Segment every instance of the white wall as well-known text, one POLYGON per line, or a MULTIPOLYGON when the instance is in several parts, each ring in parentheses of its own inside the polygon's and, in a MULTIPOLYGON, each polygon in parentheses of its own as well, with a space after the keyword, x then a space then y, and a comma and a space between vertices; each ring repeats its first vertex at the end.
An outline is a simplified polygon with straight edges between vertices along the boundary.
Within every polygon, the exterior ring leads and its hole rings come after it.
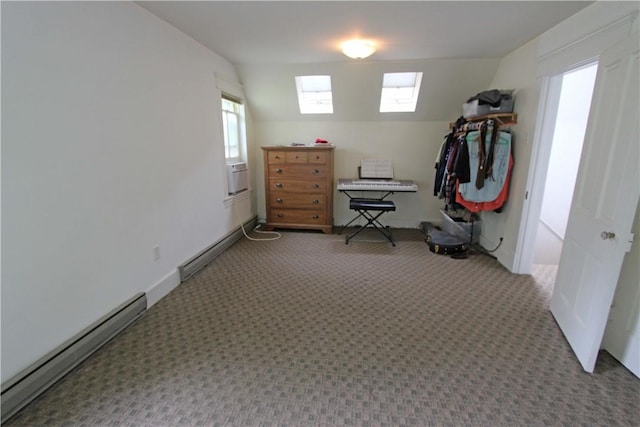
POLYGON ((127 2, 2 2, 2 378, 3 382, 141 290, 148 291, 151 304, 178 284, 176 266, 228 233, 239 221, 251 217, 251 199, 225 204, 224 156, 220 120, 220 93, 216 88, 214 72, 238 80, 231 64, 135 4, 127 2), (154 261, 152 247, 159 244, 161 259, 154 261))
POLYGON ((483 212, 480 217, 483 221, 480 242, 486 249, 493 249, 499 244, 501 236, 504 240, 495 254, 499 261, 506 266, 510 266, 517 243, 517 233, 522 207, 522 203, 525 197, 525 186, 527 178, 527 166, 531 155, 532 137, 535 128, 539 91, 536 75, 536 55, 539 42, 535 39, 502 59, 490 88, 513 89, 515 96, 515 104, 514 109, 518 114, 518 124, 512 127, 512 150, 514 161, 508 199, 501 213, 483 212))
MULTIPOLYGON (((411 179, 417 182, 420 190, 415 194, 395 193, 391 199, 397 204, 397 212, 385 214, 384 221, 387 225, 406 228, 418 227, 421 221, 440 222, 439 210, 445 203, 433 196, 434 167, 435 159, 450 122, 454 121, 461 115, 462 104, 471 96, 484 89, 494 74, 500 59, 439 59, 400 61, 350 61, 316 64, 245 64, 238 66, 238 73, 243 82, 255 120, 255 156, 260 163, 263 153, 258 146, 271 145, 288 145, 292 143, 312 143, 317 138, 323 138, 336 145, 334 179, 357 177, 357 167, 362 159, 368 157, 392 159, 396 179, 411 179), (416 113, 379 113, 381 83, 384 72, 421 71, 423 76, 416 113), (331 76, 334 108, 334 115, 300 115, 298 106, 294 76, 325 73, 331 76)), ((347 197, 337 192, 334 196, 334 225, 343 225, 355 216, 348 208, 347 197)), ((258 210, 260 219, 265 219, 264 183, 261 167, 257 176, 258 210)))
MULTIPOLYGON (((324 121, 258 122, 249 131, 252 176, 261 199, 244 195, 236 203, 226 202, 219 97, 213 73, 237 79, 231 64, 141 8, 130 2, 54 2, 48 3, 2 2, 2 353, 2 382, 139 291, 149 291, 152 304, 177 284, 176 266, 233 229, 240 219, 249 219, 257 205, 264 211, 260 145, 310 141, 320 136, 336 144, 336 177, 352 175, 363 156, 393 157, 398 177, 415 179, 422 189, 416 195, 397 195, 399 208, 392 218, 392 226, 417 225, 420 220, 436 220, 441 202, 432 196, 434 157, 449 124, 440 117, 434 121, 324 121), (159 244, 162 258, 154 262, 152 247, 159 244)), ((583 32, 626 12, 634 3, 599 2, 503 59, 492 82, 476 82, 463 92, 469 95, 488 87, 515 88, 519 124, 513 128, 515 165, 509 201, 503 213, 485 215, 482 242, 489 248, 503 235, 506 240, 497 254, 502 264, 512 267, 525 190, 538 97, 536 74, 541 72, 537 57, 572 58, 555 52, 558 46, 580 38, 583 32)), ((336 223, 350 215, 340 195, 336 195, 336 223)), ((446 96, 448 84, 441 83, 429 106, 446 96)), ((484 74, 495 67, 489 60, 482 68, 484 74)), ((462 75, 454 74, 452 80, 468 84, 462 75)))
MULTIPOLYGON (((385 214, 385 224, 396 227, 407 228, 418 228, 421 221, 440 221, 439 209, 443 206, 443 201, 433 197, 433 189, 435 173, 434 167, 436 155, 444 137, 448 130, 448 122, 326 122, 322 121, 306 122, 254 122, 256 133, 256 140, 262 145, 288 145, 294 142, 311 143, 317 138, 325 139, 336 146, 334 162, 334 179, 343 178, 357 178, 357 168, 363 158, 379 158, 392 159, 395 179, 412 179, 419 185, 418 193, 396 193, 388 198, 395 202, 397 207, 396 212, 385 214)), ((347 196, 334 192, 334 225, 344 225, 354 217, 353 212, 349 210, 347 196)), ((266 218, 264 195, 264 181, 261 167, 258 188, 258 214, 261 219, 266 218)))
MULTIPOLYGON (((515 109, 518 113, 518 124, 513 127, 514 140, 513 144, 514 166, 508 202, 501 214, 487 213, 482 214, 483 226, 481 242, 485 247, 492 247, 498 243, 500 237, 504 237, 504 242, 496 253, 499 261, 511 271, 517 271, 519 260, 515 258, 523 211, 529 184, 529 176, 536 171, 530 171, 529 163, 533 154, 532 147, 538 112, 538 101, 540 94, 540 76, 558 74, 574 67, 578 64, 590 62, 606 48, 622 38, 627 36, 633 25, 637 25, 638 2, 596 2, 503 58, 491 86, 497 88, 511 88, 516 90, 515 109)), ((528 204, 535 195, 536 194, 529 194, 528 204)))
POLYGON ((245 88, 255 120, 263 122, 314 122, 318 121, 333 122, 423 121, 428 122, 456 120, 461 114, 461 106, 469 97, 482 90, 491 81, 499 62, 499 58, 465 59, 438 59, 400 61, 350 60, 346 58, 340 62, 301 64, 240 64, 237 68, 245 88), (423 77, 415 112, 397 113, 380 113, 379 109, 382 84, 384 73, 404 71, 423 72, 423 77), (294 76, 318 74, 331 75, 331 81, 334 113, 329 115, 300 115, 294 76))
POLYGON ((539 221, 538 227, 535 239, 535 243, 533 264, 550 265, 559 265, 563 244, 563 240, 552 230, 548 227, 546 223, 539 221))

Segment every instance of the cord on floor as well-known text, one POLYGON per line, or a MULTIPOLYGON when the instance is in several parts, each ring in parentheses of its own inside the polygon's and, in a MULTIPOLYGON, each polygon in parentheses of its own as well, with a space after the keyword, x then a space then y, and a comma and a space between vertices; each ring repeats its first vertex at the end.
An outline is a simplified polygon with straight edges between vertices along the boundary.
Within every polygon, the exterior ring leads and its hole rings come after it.
POLYGON ((240 224, 244 235, 246 238, 252 241, 267 241, 276 240, 280 238, 281 234, 277 232, 271 231, 259 231, 258 229, 261 225, 262 224, 258 224, 252 231, 257 233, 264 234, 269 234, 276 235, 273 237, 267 237, 258 239, 256 238, 250 237, 246 232, 242 223, 242 221, 240 224))

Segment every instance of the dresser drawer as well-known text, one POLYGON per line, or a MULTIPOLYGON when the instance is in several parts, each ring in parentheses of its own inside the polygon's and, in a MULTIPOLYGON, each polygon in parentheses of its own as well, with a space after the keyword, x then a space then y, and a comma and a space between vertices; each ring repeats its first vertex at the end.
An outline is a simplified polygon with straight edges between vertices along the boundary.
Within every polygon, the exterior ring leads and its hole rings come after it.
POLYGON ((326 194, 327 186, 326 180, 320 179, 297 180, 291 179, 269 178, 269 188, 271 192, 284 192, 307 193, 319 193, 326 194))
POLYGON ((286 153, 283 151, 269 151, 265 154, 267 154, 267 162, 270 164, 284 164, 286 161, 286 153))
POLYGON ((272 208, 269 222, 277 224, 278 223, 296 225, 296 224, 313 225, 319 225, 326 224, 326 216, 323 210, 301 209, 280 209, 272 208))
POLYGON ((324 209, 326 202, 326 195, 322 194, 303 194, 279 192, 273 192, 270 197, 270 206, 273 208, 295 208, 312 209, 319 208, 324 209))
POLYGON ((277 177, 302 178, 327 177, 327 165, 301 164, 285 164, 279 165, 275 164, 269 166, 268 172, 270 177, 277 177))
POLYGON ((326 152, 313 152, 308 154, 308 162, 312 164, 326 164, 327 162, 328 157, 328 153, 326 152))
POLYGON ((297 152, 293 151, 295 152, 286 152, 286 162, 292 164, 307 163, 308 161, 308 153, 306 152, 297 152))

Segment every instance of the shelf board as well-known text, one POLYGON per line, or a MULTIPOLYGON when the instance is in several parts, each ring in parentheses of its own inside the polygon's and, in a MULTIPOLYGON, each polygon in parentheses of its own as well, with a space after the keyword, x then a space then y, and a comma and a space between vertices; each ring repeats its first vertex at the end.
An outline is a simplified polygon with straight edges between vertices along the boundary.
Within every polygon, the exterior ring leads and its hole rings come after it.
MULTIPOLYGON (((506 127, 511 126, 517 124, 517 113, 497 113, 493 114, 489 114, 465 119, 469 122, 475 122, 482 121, 490 119, 494 119, 498 120, 498 128, 506 127)), ((449 122, 449 129, 453 128, 454 122, 449 122)))

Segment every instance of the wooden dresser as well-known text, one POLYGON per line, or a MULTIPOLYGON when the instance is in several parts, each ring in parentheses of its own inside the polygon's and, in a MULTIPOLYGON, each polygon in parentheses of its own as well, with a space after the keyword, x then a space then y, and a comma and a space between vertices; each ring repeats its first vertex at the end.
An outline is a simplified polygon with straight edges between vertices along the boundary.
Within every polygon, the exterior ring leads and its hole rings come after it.
POLYGON ((266 229, 271 230, 277 228, 318 229, 326 233, 332 233, 333 215, 333 146, 294 147, 284 146, 264 146, 265 195, 267 220, 266 229))

